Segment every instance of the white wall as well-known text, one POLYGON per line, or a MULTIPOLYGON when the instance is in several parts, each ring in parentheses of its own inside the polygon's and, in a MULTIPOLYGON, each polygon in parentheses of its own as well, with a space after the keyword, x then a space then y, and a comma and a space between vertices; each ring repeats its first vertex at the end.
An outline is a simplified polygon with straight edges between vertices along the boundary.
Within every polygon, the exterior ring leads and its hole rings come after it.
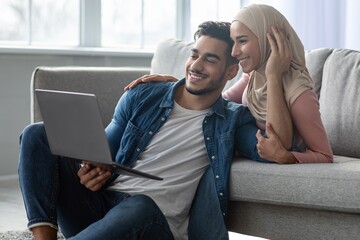
POLYGON ((33 70, 38 66, 142 66, 149 67, 152 55, 150 54, 117 56, 106 54, 102 56, 98 54, 96 56, 88 55, 67 55, 30 53, 26 54, 10 53, 0 53, 0 176, 17 174, 18 152, 18 143, 19 135, 24 127, 30 123, 30 81, 33 70))

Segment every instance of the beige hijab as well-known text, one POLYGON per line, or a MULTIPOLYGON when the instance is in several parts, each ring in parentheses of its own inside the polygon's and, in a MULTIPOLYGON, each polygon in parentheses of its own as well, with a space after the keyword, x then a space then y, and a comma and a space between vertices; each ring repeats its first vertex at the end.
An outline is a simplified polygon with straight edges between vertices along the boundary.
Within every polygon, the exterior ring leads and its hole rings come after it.
POLYGON ((253 4, 240 10, 235 17, 233 21, 239 21, 247 26, 257 37, 259 42, 261 57, 261 66, 253 72, 249 82, 247 93, 247 99, 249 108, 253 116, 260 122, 265 123, 266 119, 267 83, 265 73, 265 67, 271 51, 270 46, 267 40, 266 35, 267 32, 271 32, 271 26, 276 25, 280 29, 284 30, 289 38, 290 43, 293 55, 290 65, 290 70, 284 75, 282 80, 285 99, 289 109, 298 96, 305 91, 313 88, 313 82, 305 65, 305 58, 304 49, 302 44, 296 33, 287 20, 281 13, 272 7, 267 5, 263 5, 253 4))

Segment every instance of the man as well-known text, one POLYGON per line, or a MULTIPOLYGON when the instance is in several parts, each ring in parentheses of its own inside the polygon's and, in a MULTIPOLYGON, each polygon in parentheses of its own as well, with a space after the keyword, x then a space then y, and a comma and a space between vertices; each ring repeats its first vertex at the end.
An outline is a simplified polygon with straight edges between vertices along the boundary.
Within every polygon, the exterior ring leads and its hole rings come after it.
POLYGON ((248 129, 255 127, 255 122, 248 109, 225 100, 220 95, 227 81, 233 78, 238 70, 237 60, 231 57, 232 41, 229 36, 229 23, 215 22, 202 23, 194 36, 195 42, 186 64, 186 78, 176 83, 151 83, 138 86, 124 94, 117 105, 112 122, 107 126, 106 131, 112 154, 116 162, 163 177, 164 181, 160 181, 124 176, 116 176, 109 172, 87 164, 81 167, 72 161, 51 155, 42 123, 33 124, 24 129, 21 138, 19 172, 21 186, 29 221, 28 227, 32 230, 35 239, 55 239, 58 223, 64 235, 72 239, 229 239, 224 222, 226 214, 229 191, 228 186, 229 175, 234 146, 243 154, 251 157, 257 146, 248 146, 242 139, 248 129))

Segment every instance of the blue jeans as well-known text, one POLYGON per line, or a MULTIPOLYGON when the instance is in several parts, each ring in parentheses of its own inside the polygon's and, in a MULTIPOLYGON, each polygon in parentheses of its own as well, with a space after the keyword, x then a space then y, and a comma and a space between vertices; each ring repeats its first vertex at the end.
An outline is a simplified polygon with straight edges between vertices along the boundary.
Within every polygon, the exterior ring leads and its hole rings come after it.
POLYGON ((138 195, 130 196, 124 193, 111 191, 105 189, 95 192, 89 190, 80 183, 77 174, 79 164, 71 160, 52 155, 47 140, 43 123, 38 123, 27 126, 20 137, 19 176, 21 189, 29 222, 28 227, 47 225, 59 226, 65 237, 71 239, 174 239, 165 217, 154 201, 145 195, 138 195))

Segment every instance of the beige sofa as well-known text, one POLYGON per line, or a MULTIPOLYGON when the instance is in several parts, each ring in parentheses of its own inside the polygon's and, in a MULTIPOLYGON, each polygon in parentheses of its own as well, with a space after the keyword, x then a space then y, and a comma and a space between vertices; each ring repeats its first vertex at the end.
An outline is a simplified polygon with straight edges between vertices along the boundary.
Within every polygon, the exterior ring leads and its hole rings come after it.
MULTIPOLYGON (((231 231, 273 239, 299 240, 316 239, 360 239, 360 103, 358 99, 360 92, 360 52, 343 49, 319 49, 306 52, 307 66, 315 82, 315 89, 319 96, 321 115, 335 155, 335 164, 310 164, 284 165, 257 163, 243 158, 234 159, 232 167, 230 185, 230 196, 231 200, 227 225, 231 231)), ((159 44, 153 58, 151 68, 57 67, 38 67, 34 72, 31 84, 31 95, 32 121, 42 121, 34 94, 34 88, 54 89, 95 93, 98 97, 105 125, 110 121, 115 104, 123 92, 123 86, 140 76, 149 73, 161 73, 172 74, 180 78, 184 76, 184 63, 188 55, 191 45, 177 40, 169 39, 159 44)), ((233 80, 225 87, 227 88, 237 80, 233 80)))

